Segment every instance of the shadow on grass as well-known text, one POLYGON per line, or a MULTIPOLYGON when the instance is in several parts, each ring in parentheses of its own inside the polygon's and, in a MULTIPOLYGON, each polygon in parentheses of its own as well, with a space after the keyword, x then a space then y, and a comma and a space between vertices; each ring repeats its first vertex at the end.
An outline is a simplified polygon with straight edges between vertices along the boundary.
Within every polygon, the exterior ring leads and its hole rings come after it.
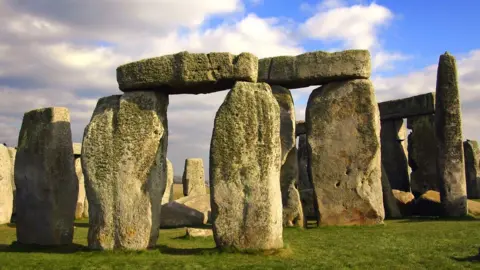
POLYGON ((89 223, 79 222, 74 222, 74 226, 77 227, 83 228, 87 228, 89 227, 89 223))
POLYGON ((404 219, 399 221, 399 223, 403 223, 424 222, 439 221, 446 222, 467 221, 480 222, 480 219, 476 218, 472 216, 458 217, 450 217, 424 216, 413 216, 411 217, 407 217, 404 219))
POLYGON ((479 249, 479 253, 475 255, 461 258, 453 257, 450 258, 452 259, 459 262, 480 262, 480 247, 479 249))
POLYGON ((57 246, 50 246, 32 245, 22 244, 15 241, 10 245, 6 245, 4 244, 0 245, 0 252, 11 253, 28 253, 33 252, 44 253, 65 254, 69 254, 78 252, 82 251, 83 252, 90 250, 85 246, 77 244, 73 244, 57 246))
POLYGON ((158 245, 152 249, 156 249, 160 251, 160 252, 164 254, 177 255, 202 255, 218 253, 220 252, 220 250, 216 248, 195 248, 191 249, 175 248, 164 245, 158 245))

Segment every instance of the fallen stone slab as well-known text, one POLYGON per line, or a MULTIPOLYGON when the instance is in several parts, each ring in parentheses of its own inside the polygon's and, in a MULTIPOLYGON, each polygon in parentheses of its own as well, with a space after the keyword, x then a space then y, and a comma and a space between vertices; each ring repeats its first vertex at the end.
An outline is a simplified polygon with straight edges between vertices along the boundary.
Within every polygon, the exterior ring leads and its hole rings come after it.
POLYGON ((162 206, 160 221, 160 228, 170 228, 190 226, 200 226, 206 224, 209 220, 211 215, 210 198, 210 194, 203 194, 205 195, 187 196, 176 200, 163 205, 162 206))
POLYGON ((186 236, 191 237, 208 237, 213 236, 213 232, 212 229, 208 229, 192 228, 186 228, 186 236))
POLYGON ((233 55, 229 53, 215 52, 206 54, 202 53, 190 53, 185 51, 175 54, 145 59, 119 66, 116 71, 118 84, 121 91, 126 92, 132 91, 151 90, 167 94, 193 94, 210 93, 224 90, 232 88, 236 81, 256 82, 258 74, 258 58, 253 54, 244 52, 238 55, 233 55))
POLYGON ((412 117, 410 116, 426 115, 435 113, 435 92, 431 92, 406 98, 382 102, 378 104, 380 112, 380 120, 398 119, 412 117))
POLYGON ((322 85, 329 82, 356 79, 366 79, 370 77, 371 71, 371 62, 369 50, 346 50, 344 51, 331 53, 321 51, 309 52, 295 56, 282 56, 260 59, 258 66, 258 82, 265 82, 271 85, 279 85, 290 89, 306 87, 314 85, 322 85))
POLYGON ((15 164, 16 202, 16 229, 18 242, 25 244, 50 245, 62 245, 72 243, 74 231, 73 227, 78 191, 78 182, 75 172, 69 109, 60 107, 53 107, 34 110, 25 113, 20 131, 15 164))
POLYGON ((399 190, 393 189, 392 192, 396 200, 399 209, 403 217, 410 216, 412 215, 413 207, 415 198, 413 194, 411 192, 407 192, 399 190))
MULTIPOLYGON (((445 213, 441 203, 441 196, 439 191, 433 191, 429 190, 423 194, 418 198, 414 202, 413 210, 414 209, 413 214, 421 216, 441 216, 445 213)), ((480 217, 480 202, 472 200, 467 200, 467 214, 475 216, 480 217)))

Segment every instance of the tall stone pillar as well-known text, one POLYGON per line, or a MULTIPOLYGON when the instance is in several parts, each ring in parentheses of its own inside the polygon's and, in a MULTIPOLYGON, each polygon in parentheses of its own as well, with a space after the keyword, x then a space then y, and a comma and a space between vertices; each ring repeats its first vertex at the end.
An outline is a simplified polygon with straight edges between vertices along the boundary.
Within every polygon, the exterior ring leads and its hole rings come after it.
POLYGON ((444 215, 454 217, 467 215, 467 197, 464 158, 464 151, 462 137, 462 131, 461 112, 459 92, 455 58, 447 52, 440 56, 437 73, 435 116, 436 140, 438 149, 437 156, 437 167, 440 184, 441 203, 443 207, 444 215))

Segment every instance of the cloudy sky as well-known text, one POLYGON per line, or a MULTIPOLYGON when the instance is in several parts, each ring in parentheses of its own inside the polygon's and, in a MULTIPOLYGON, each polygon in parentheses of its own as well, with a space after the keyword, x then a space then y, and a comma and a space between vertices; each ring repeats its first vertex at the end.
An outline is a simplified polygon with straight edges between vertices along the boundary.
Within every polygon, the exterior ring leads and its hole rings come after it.
MULTIPOLYGON (((121 93, 116 82, 115 70, 118 65, 132 61, 187 50, 191 52, 227 51, 232 53, 251 52, 261 58, 282 55, 296 55, 304 52, 317 50, 334 51, 346 49, 369 49, 372 55, 373 67, 372 77, 378 102, 435 91, 436 69, 439 55, 448 51, 457 58, 462 105, 464 138, 479 139, 480 121, 480 37, 478 33, 480 0, 441 1, 435 0, 400 0, 354 1, 328 0, 322 1, 306 0, 54 0, 0 0, 0 141, 15 147, 24 112, 41 107, 64 106, 70 109, 74 142, 81 142, 84 128, 90 118, 99 97, 121 93)), ((206 171, 208 167, 208 151, 215 113, 228 91, 205 95, 183 95, 171 96, 168 112, 169 134, 168 156, 173 162, 176 176, 182 174, 185 157, 200 157, 204 159, 206 171)), ((297 119, 304 119, 306 101, 313 87, 291 90, 295 100, 297 119)))

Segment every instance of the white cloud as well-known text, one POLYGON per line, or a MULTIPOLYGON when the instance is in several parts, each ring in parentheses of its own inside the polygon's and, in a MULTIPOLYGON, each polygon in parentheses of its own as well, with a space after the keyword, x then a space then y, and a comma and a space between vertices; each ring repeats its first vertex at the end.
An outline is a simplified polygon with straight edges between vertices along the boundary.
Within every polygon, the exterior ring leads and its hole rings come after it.
POLYGON ((327 43, 333 44, 336 42, 340 42, 343 48, 341 49, 367 49, 371 51, 372 57, 372 68, 376 71, 392 69, 392 62, 407 60, 408 57, 398 52, 390 52, 384 51, 379 40, 379 30, 383 27, 387 27, 394 17, 394 14, 386 7, 373 3, 368 5, 360 4, 348 6, 346 1, 338 0, 326 0, 319 3, 316 9, 318 11, 304 23, 300 28, 306 37, 313 39, 317 39, 327 43))

